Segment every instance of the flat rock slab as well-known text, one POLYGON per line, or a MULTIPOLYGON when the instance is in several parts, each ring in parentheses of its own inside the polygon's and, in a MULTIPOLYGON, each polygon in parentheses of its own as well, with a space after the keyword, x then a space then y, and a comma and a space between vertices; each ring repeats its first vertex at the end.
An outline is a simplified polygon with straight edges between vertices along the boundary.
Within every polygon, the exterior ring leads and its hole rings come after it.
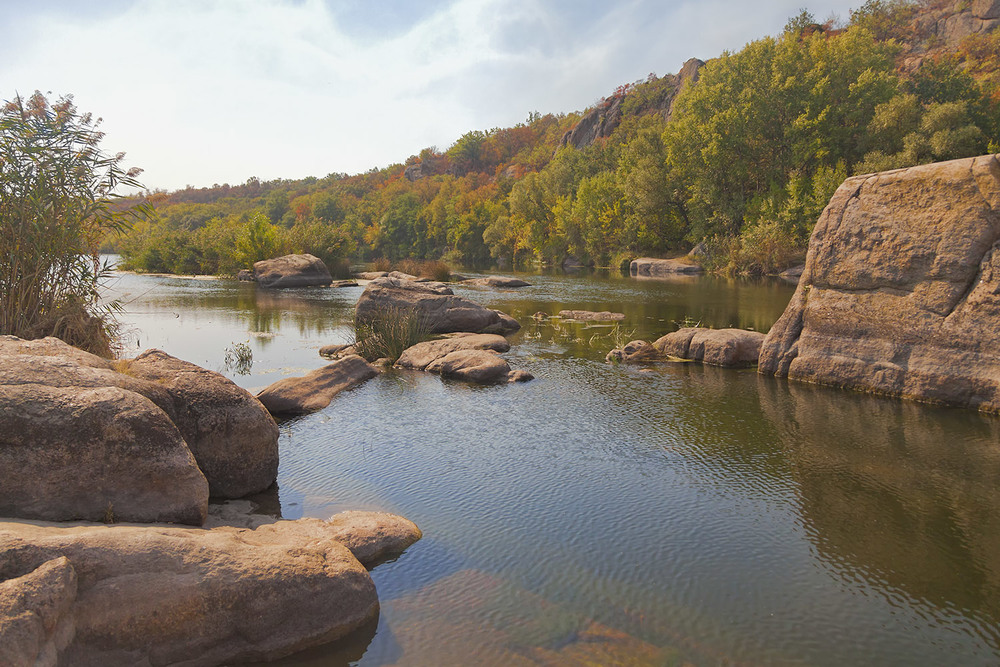
POLYGON ((379 278, 385 277, 389 274, 387 271, 373 271, 369 272, 361 272, 354 274, 358 279, 367 280, 373 280, 379 278))
POLYGON ((354 280, 340 280, 338 281, 334 281, 329 285, 333 288, 358 287, 360 285, 354 280))
POLYGON ((431 333, 467 332, 507 334, 519 330, 521 325, 508 315, 484 307, 472 301, 454 295, 451 289, 442 283, 432 282, 421 283, 387 277, 377 279, 368 284, 357 303, 355 316, 357 321, 369 321, 379 317, 387 311, 416 312, 423 319, 431 333))
POLYGON ((424 370, 433 362, 455 351, 462 350, 490 350, 500 353, 507 352, 510 348, 510 344, 504 337, 497 334, 479 334, 463 332, 441 339, 421 342, 405 350, 395 365, 400 367, 418 370, 424 370))
POLYGON ((496 276, 488 276, 480 278, 468 278, 461 281, 461 284, 497 288, 517 288, 531 286, 531 284, 525 281, 516 278, 496 276))
POLYGON ((165 526, 76 526, 0 521, 0 635, 0 662, 5 665, 70 664, 83 667, 128 664, 214 665, 273 660, 344 636, 374 618, 379 610, 375 587, 359 556, 371 563, 396 554, 421 537, 413 522, 388 514, 364 512, 339 515, 326 522, 316 519, 274 522, 255 529, 220 527, 211 530, 165 526))
POLYGON ((583 321, 612 321, 617 322, 624 321, 625 317, 624 313, 619 313, 607 311, 600 311, 600 312, 581 310, 561 310, 557 315, 562 318, 583 321))
POLYGON ((814 228, 802 278, 785 312, 769 333, 761 351, 759 371, 764 374, 1000 413, 1000 187, 1000 155, 989 155, 849 178, 837 190, 814 228))
POLYGON ((337 394, 344 390, 357 385, 377 375, 376 369, 357 354, 341 358, 335 362, 300 377, 283 379, 269 386, 257 394, 257 398, 272 415, 294 415, 310 413, 325 408, 337 394))
POLYGON ((765 337, 763 333, 736 329, 712 329, 696 327, 687 327, 662 337, 652 344, 661 354, 697 361, 711 365, 727 367, 745 367, 757 364, 761 345, 765 337))
POLYGON ((256 262, 253 267, 254 277, 260 287, 273 289, 310 286, 329 286, 332 281, 332 276, 323 261, 311 254, 295 254, 256 262))
POLYGON ((695 263, 681 259, 637 258, 630 263, 630 275, 635 276, 645 276, 649 277, 691 274, 699 274, 704 272, 704 268, 695 263))

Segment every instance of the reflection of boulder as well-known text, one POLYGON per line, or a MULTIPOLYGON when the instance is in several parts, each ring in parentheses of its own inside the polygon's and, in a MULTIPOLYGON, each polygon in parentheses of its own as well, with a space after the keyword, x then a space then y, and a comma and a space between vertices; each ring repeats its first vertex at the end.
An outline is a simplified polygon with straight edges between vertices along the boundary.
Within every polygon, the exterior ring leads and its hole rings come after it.
POLYGON ((222 526, 210 530, 167 526, 70 526, 0 521, 0 665, 231 664, 244 661, 271 660, 343 637, 377 616, 379 606, 374 585, 365 567, 400 552, 421 537, 418 527, 403 518, 381 513, 349 512, 324 521, 313 519, 274 522, 251 529, 222 526))
POLYGON ((1000 231, 1000 156, 983 156, 849 178, 839 188, 814 227, 802 280, 784 313, 770 331, 761 352, 759 372, 804 381, 1000 412, 1000 231))
POLYGON ((1000 422, 961 412, 932 410, 916 405, 834 392, 822 388, 760 380, 759 385, 762 410, 783 443, 793 471, 807 531, 819 551, 834 565, 861 573, 940 606, 982 614, 995 621, 1000 618, 1000 454, 1000 422))

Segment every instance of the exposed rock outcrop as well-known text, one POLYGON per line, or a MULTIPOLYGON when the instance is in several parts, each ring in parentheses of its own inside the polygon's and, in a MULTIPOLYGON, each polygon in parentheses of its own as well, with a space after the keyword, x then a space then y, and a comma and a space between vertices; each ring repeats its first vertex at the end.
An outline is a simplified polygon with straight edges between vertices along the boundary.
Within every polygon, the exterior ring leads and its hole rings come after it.
POLYGON ((3 665, 71 664, 85 667, 126 664, 214 665, 274 659, 340 638, 376 616, 379 608, 375 588, 365 566, 398 553, 421 537, 418 527, 400 517, 380 513, 354 512, 332 517, 328 522, 312 519, 273 522, 254 529, 220 527, 209 530, 161 526, 59 526, 0 521, 0 658, 3 665))
POLYGON ((1000 413, 1000 180, 1000 156, 990 155, 849 178, 841 185, 822 214, 811 237, 805 270, 787 309, 769 333, 760 354, 760 373, 1000 413))
POLYGON ((610 362, 625 363, 646 363, 666 360, 663 354, 647 341, 641 340, 637 340, 628 342, 623 348, 611 350, 606 356, 606 361, 610 362))
POLYGON ((430 282, 421 283, 385 277, 374 280, 366 287, 356 306, 356 320, 362 322, 373 319, 388 310, 418 313, 424 320, 432 333, 465 332, 507 334, 518 330, 521 326, 513 318, 497 311, 491 310, 464 298, 455 296, 451 289, 442 283, 430 282))
POLYGON ((323 261, 311 254, 294 254, 271 259, 258 261, 253 266, 254 277, 260 287, 275 289, 284 288, 310 286, 329 286, 332 281, 332 276, 323 261))
POLYGON ((453 352, 460 350, 489 350, 499 353, 507 352, 510 348, 510 344, 503 336, 496 334, 479 334, 463 332, 440 339, 421 342, 405 350, 400 357, 396 365, 400 367, 418 370, 425 370, 433 362, 453 352))
POLYGON ((469 285, 499 288, 516 288, 530 286, 531 284, 520 279, 510 277, 494 276, 489 276, 480 278, 468 278, 460 282, 465 285, 469 285))
POLYGON ((377 375, 376 369, 361 357, 356 355, 350 355, 300 377, 282 379, 269 386, 257 394, 257 398, 270 413, 276 415, 293 415, 304 414, 325 408, 338 393, 361 383, 377 375))
POLYGON ((456 350, 436 359, 426 367, 426 371, 439 374, 443 377, 481 384, 490 384, 507 380, 511 370, 507 362, 495 352, 488 350, 456 350))
POLYGON ((635 276, 645 276, 649 277, 700 274, 705 271, 699 264, 679 259, 637 258, 630 263, 630 275, 635 276))
POLYGON ((520 382, 531 380, 534 376, 524 371, 512 371, 506 361, 499 354, 510 350, 510 344, 503 336, 492 334, 479 334, 463 332, 441 339, 422 342, 405 350, 396 365, 400 367, 437 373, 444 377, 482 384, 488 384, 505 381, 520 382))

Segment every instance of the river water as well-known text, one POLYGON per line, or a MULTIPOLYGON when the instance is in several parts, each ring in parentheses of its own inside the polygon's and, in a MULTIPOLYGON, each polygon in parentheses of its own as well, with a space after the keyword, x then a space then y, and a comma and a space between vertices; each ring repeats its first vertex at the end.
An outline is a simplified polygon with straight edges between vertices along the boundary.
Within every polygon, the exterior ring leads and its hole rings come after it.
MULTIPOLYGON (((689 364, 629 368, 602 361, 616 337, 655 339, 686 322, 767 330, 788 303, 793 287, 778 282, 734 282, 708 278, 668 282, 603 275, 531 275, 531 287, 507 291, 456 287, 456 293, 513 314, 523 325, 505 358, 537 378, 526 384, 474 387, 418 372, 390 371, 339 396, 323 411, 281 423, 278 489, 257 499, 262 510, 288 518, 328 516, 344 509, 380 509, 409 517, 425 534, 399 558, 372 570, 382 605, 379 621, 349 640, 284 660, 283 665, 516 665, 520 664, 733 665, 990 665, 1000 663, 1000 420, 964 410, 943 409, 760 377, 752 370, 728 370, 689 364), (623 311, 624 327, 533 321, 531 314, 566 309, 623 311)), ((362 288, 266 290, 228 280, 200 280, 117 274, 108 295, 121 299, 130 348, 156 348, 223 373, 251 391, 321 366, 320 345, 350 341, 350 318, 362 288), (239 376, 224 367, 225 350, 242 341, 254 351, 251 373, 239 376)))

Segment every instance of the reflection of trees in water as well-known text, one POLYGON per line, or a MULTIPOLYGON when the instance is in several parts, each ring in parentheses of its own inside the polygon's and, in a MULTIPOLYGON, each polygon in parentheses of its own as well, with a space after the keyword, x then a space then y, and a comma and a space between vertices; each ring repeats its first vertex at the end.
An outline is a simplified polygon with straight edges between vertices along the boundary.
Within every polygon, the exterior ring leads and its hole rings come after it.
POLYGON ((993 620, 1000 617, 1000 420, 968 411, 940 409, 762 378, 759 383, 763 413, 779 433, 799 487, 802 515, 816 548, 837 567, 847 570, 847 576, 862 574, 868 580, 879 580, 938 606, 984 614, 993 620))

